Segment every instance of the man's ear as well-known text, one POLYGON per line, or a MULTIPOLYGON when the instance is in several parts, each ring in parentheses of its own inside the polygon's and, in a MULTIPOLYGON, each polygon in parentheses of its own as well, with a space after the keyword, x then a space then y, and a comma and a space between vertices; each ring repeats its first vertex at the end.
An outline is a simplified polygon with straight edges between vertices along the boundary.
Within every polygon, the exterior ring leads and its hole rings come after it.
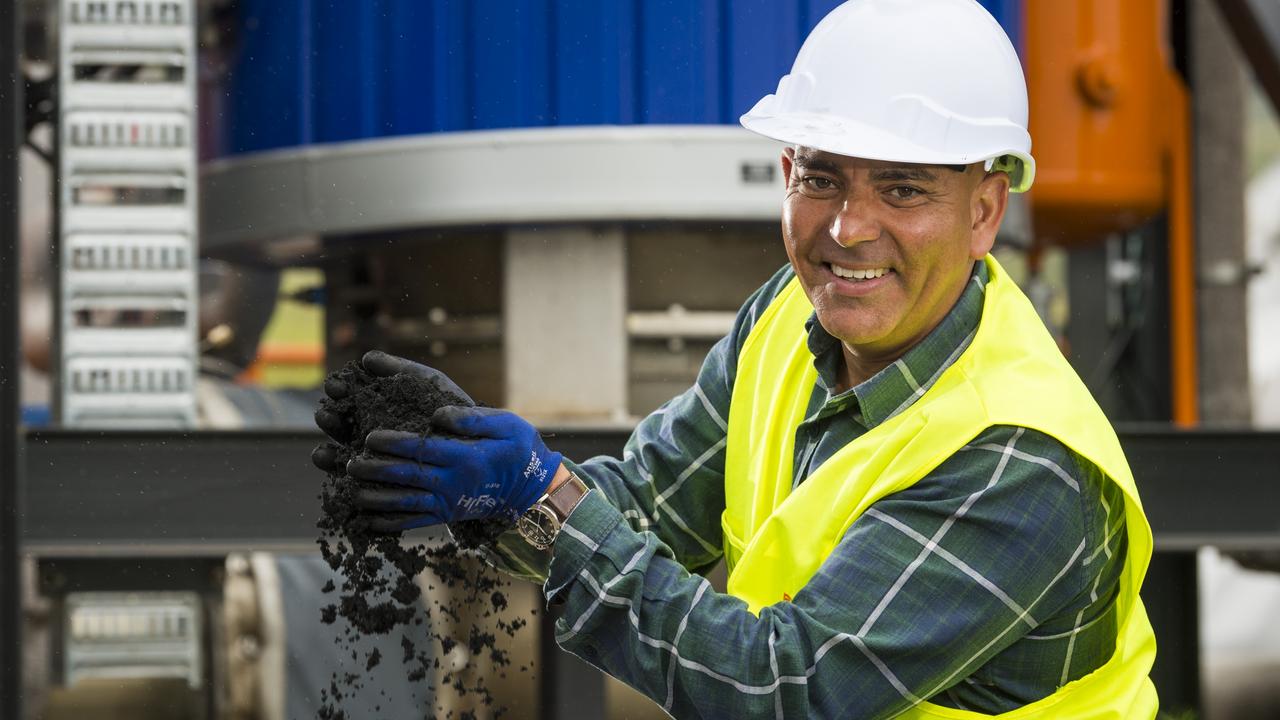
POLYGON ((794 162, 794 155, 795 151, 793 147, 787 147, 783 149, 781 156, 781 165, 784 183, 784 187, 789 188, 794 162))
POLYGON ((971 215, 972 219, 970 252, 973 259, 978 260, 988 254, 993 247, 1001 223, 1007 209, 1010 184, 1009 176, 1003 172, 988 173, 979 181, 972 194, 971 215))

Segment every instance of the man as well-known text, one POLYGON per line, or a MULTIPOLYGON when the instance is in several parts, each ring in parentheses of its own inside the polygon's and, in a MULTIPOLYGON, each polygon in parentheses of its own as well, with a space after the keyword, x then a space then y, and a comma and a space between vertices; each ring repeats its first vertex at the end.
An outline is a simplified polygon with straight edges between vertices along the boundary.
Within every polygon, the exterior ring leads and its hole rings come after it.
MULTIPOLYGON (((995 20, 973 0, 851 0, 823 20, 805 42, 791 73, 742 120, 745 127, 790 145, 780 159, 787 182, 782 228, 790 263, 746 301, 730 334, 709 353, 694 387, 641 422, 620 459, 597 458, 577 465, 548 450, 528 423, 501 410, 449 407, 434 414, 435 437, 375 430, 366 441, 375 455, 350 462, 353 477, 405 487, 365 493, 364 508, 388 530, 496 515, 521 518, 521 533, 509 533, 491 548, 496 565, 544 582, 548 601, 565 605, 556 640, 565 648, 638 689, 678 717, 886 717, 1151 718, 1157 701, 1147 676, 1154 654, 1154 639, 1137 593, 1152 549, 1150 533, 1115 434, 1018 289, 989 254, 1011 190, 1026 191, 1033 181, 1024 81, 1015 52, 995 20), (724 557, 730 569, 727 593, 716 593, 701 575, 724 557)), ((412 372, 452 387, 438 371, 373 352, 363 362, 374 373, 412 372)))

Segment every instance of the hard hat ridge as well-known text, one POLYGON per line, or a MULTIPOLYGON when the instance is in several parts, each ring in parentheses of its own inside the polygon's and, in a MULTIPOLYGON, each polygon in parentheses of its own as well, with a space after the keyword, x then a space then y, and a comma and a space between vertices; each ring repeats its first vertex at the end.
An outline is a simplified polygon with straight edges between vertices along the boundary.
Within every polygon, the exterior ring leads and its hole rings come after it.
POLYGON ((1025 81, 1015 50, 996 20, 974 0, 851 0, 836 8, 814 28, 798 53, 791 72, 780 80, 776 93, 766 96, 740 119, 744 127, 769 138, 853 157, 924 164, 964 164, 986 161, 989 168, 1009 173, 1014 192, 1029 190, 1034 177, 1034 160, 1030 154, 1025 81))

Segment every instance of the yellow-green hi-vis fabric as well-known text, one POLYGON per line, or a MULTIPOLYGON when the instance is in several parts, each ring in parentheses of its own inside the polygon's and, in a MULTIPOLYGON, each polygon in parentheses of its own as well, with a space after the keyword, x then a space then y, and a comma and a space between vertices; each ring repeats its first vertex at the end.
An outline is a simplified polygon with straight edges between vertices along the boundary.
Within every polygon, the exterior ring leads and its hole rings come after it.
POLYGON ((792 281, 769 306, 743 346, 731 400, 726 465, 726 509, 722 521, 729 569, 728 592, 746 601, 752 612, 793 597, 807 584, 855 520, 876 500, 913 485, 988 427, 998 425, 1023 426, 1050 435, 1095 464, 1125 492, 1128 551, 1117 602, 1118 638, 1114 654, 1105 665, 1037 702, 997 716, 951 709, 923 702, 899 718, 1025 718, 1145 720, 1155 717, 1159 702, 1148 676, 1155 655, 1155 639, 1138 593, 1152 554, 1152 537, 1129 467, 1110 423, 1062 355, 1029 302, 992 257, 985 258, 990 274, 980 325, 970 346, 912 406, 841 448, 792 491, 794 437, 817 377, 803 327, 813 309, 798 281, 792 281))

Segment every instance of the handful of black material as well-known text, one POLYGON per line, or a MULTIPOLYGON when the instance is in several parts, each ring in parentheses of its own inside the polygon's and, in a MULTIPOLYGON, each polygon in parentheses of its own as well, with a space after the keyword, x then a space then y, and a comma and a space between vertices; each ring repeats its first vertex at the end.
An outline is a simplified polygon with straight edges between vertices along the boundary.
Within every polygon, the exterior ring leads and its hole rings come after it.
MULTIPOLYGON (((364 452, 364 437, 377 428, 432 434, 429 419, 438 406, 474 404, 468 398, 445 392, 426 380, 403 372, 385 378, 372 375, 355 362, 329 376, 347 387, 345 398, 323 398, 320 407, 349 421, 352 429, 350 442, 337 446, 334 467, 328 473, 321 490, 320 548, 325 561, 345 578, 340 587, 327 583, 322 592, 338 592, 338 600, 322 609, 322 621, 331 624, 342 618, 350 626, 337 642, 348 645, 361 634, 387 634, 406 624, 422 625, 435 612, 457 621, 463 609, 486 603, 483 618, 496 618, 496 627, 509 638, 527 623, 524 619, 500 617, 509 607, 503 590, 509 583, 466 552, 497 537, 510 526, 502 519, 453 524, 454 543, 405 545, 400 534, 373 533, 354 501, 360 483, 344 473, 347 460, 364 452), (444 587, 446 600, 427 609, 416 576, 429 569, 444 587)), ((405 664, 411 667, 410 680, 422 680, 441 667, 440 655, 447 655, 458 643, 467 645, 472 658, 487 653, 496 669, 511 664, 507 652, 497 646, 497 635, 472 626, 465 638, 445 637, 429 626, 429 634, 440 646, 433 659, 425 649, 416 649, 408 637, 401 637, 405 664)), ((334 673, 320 712, 321 720, 343 720, 348 716, 339 708, 346 691, 364 686, 359 672, 334 673)), ((469 687, 461 678, 463 668, 444 673, 442 680, 460 694, 477 693, 486 706, 496 704, 482 677, 469 687)), ((378 665, 381 659, 376 650, 362 664, 366 673, 378 665)), ((494 717, 500 717, 505 708, 496 707, 494 717)), ((461 713, 464 720, 472 713, 461 713)))

